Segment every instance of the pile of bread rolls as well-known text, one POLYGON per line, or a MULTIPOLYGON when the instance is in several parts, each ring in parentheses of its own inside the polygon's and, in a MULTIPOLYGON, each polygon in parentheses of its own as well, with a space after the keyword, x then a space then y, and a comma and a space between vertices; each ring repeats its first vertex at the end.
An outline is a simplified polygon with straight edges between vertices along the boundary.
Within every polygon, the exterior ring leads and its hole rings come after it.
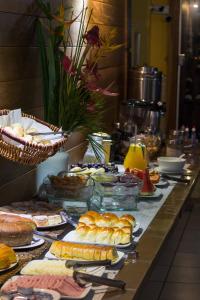
POLYGON ((101 244, 115 245, 126 244, 130 243, 132 240, 132 232, 135 225, 135 218, 131 215, 127 214, 119 217, 112 213, 108 213, 100 214, 96 212, 92 211, 88 211, 88 212, 80 217, 78 225, 76 229, 76 232, 81 242, 91 242, 101 244))
POLYGON ((37 129, 32 127, 28 129, 26 129, 19 123, 14 123, 9 126, 4 127, 4 129, 7 133, 17 137, 20 138, 21 138, 27 142, 32 143, 43 145, 51 145, 51 141, 47 139, 45 139, 40 135, 31 135, 32 133, 37 134, 38 130, 37 129))

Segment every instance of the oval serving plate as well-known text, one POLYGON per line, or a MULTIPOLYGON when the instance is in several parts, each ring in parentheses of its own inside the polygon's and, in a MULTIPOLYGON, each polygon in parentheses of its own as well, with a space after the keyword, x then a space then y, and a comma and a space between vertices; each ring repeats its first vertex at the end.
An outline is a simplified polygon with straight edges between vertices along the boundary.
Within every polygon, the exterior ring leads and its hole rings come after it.
POLYGON ((17 261, 9 266, 9 267, 4 269, 0 269, 0 273, 3 273, 11 270, 17 266, 19 261, 19 259, 17 256, 17 261))
MULTIPOLYGON (((111 262, 111 265, 115 265, 119 263, 124 256, 125 254, 123 252, 119 251, 117 251, 118 257, 116 260, 111 262)), ((59 259, 54 255, 52 254, 48 251, 45 256, 45 258, 50 259, 59 259)), ((69 260, 78 261, 76 262, 81 261, 85 261, 82 259, 71 259, 73 258, 67 259, 66 258, 62 260, 69 260)), ((93 260, 90 260, 91 261, 93 262, 93 260)), ((88 261, 89 261, 89 260, 85 260, 88 261)))
POLYGON ((11 247, 15 250, 21 250, 32 249, 40 246, 44 244, 45 240, 44 242, 44 239, 33 236, 33 238, 31 244, 22 246, 11 247))
POLYGON ((62 222, 55 225, 41 226, 37 226, 37 229, 43 231, 41 230, 46 230, 55 229, 56 227, 56 229, 63 226, 63 225, 67 224, 67 220, 66 220, 62 221, 62 222))

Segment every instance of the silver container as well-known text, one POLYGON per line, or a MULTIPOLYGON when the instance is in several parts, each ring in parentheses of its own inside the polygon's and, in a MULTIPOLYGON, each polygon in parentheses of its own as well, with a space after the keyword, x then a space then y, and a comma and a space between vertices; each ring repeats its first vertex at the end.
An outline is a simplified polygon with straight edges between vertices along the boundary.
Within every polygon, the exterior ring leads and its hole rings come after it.
POLYGON ((145 102, 149 103, 152 102, 156 103, 161 100, 161 96, 162 76, 162 72, 158 71, 158 69, 153 67, 141 66, 140 66, 130 69, 129 73, 128 88, 128 97, 134 99, 140 100, 141 102, 145 102))

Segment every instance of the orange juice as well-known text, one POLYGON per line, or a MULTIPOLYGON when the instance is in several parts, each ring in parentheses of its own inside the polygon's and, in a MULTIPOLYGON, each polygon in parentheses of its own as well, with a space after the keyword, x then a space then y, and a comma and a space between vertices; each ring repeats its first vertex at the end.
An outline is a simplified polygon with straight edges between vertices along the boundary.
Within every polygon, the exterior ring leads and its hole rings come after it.
POLYGON ((147 159, 147 153, 145 145, 131 143, 129 147, 129 149, 124 161, 124 167, 132 169, 135 168, 142 170, 146 169, 147 167, 148 162, 147 159))

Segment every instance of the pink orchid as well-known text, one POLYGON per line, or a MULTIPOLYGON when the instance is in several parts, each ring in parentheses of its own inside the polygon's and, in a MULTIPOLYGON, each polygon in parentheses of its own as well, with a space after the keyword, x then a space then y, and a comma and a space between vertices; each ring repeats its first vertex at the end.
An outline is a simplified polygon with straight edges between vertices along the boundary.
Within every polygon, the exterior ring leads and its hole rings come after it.
POLYGON ((71 75, 75 75, 75 67, 74 69, 72 61, 68 56, 64 55, 62 62, 64 69, 66 72, 67 73, 71 75))
POLYGON ((89 82, 91 83, 87 83, 87 87, 90 91, 99 93, 105 96, 117 96, 120 94, 113 92, 109 91, 109 87, 110 88, 112 84, 111 84, 106 88, 104 88, 98 87, 96 83, 94 82, 89 82))
POLYGON ((96 25, 94 26, 88 31, 87 32, 83 37, 87 41, 88 45, 100 47, 102 44, 99 34, 99 27, 96 25))

